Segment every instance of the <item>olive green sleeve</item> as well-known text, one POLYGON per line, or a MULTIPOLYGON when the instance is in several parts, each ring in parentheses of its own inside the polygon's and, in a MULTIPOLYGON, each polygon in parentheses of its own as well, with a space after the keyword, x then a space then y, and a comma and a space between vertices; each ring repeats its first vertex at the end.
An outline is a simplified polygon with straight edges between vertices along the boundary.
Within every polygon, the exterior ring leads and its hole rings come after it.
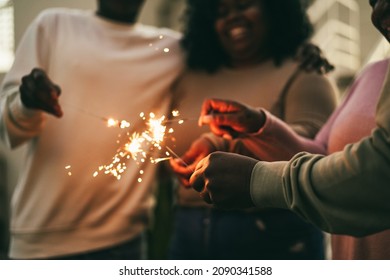
POLYGON ((312 155, 305 153, 298 154, 288 162, 279 162, 273 163, 259 162, 253 170, 251 181, 251 193, 254 203, 259 207, 274 207, 290 209, 305 219, 318 226, 325 231, 333 233, 361 236, 384 230, 390 228, 390 97, 390 82, 387 81, 377 108, 376 121, 377 125, 370 136, 357 143, 346 146, 343 151, 327 156, 312 155))

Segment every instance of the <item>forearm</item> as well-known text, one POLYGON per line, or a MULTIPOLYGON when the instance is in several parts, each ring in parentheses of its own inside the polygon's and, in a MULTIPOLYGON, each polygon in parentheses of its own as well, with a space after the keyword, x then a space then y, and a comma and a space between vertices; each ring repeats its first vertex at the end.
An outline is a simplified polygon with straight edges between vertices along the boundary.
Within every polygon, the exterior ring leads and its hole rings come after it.
POLYGON ((308 139, 299 135, 285 123, 266 111, 264 111, 266 116, 266 121, 264 126, 256 133, 250 134, 240 139, 236 140, 230 151, 251 156, 260 160, 269 161, 288 160, 297 153, 303 151, 318 154, 326 154, 326 149, 324 145, 311 139, 308 139))
POLYGON ((222 137, 217 136, 212 133, 205 133, 200 136, 210 142, 213 147, 214 147, 215 151, 222 151, 227 152, 229 151, 230 141, 222 137))
POLYGON ((38 67, 46 70, 48 63, 48 58, 50 54, 50 43, 51 41, 45 32, 46 27, 53 26, 47 21, 47 26, 42 23, 47 20, 47 16, 40 14, 29 27, 23 36, 19 45, 16 51, 15 58, 12 68, 7 74, 4 79, 0 94, 0 139, 10 147, 15 147, 36 136, 41 132, 44 123, 45 115, 40 111, 28 109, 21 104, 19 88, 23 76, 28 74, 32 69, 38 67))
POLYGON ((298 155, 288 162, 281 162, 272 164, 261 162, 257 164, 253 171, 251 188, 252 192, 252 197, 256 205, 260 207, 277 207, 290 209, 305 219, 311 222, 327 232, 360 236, 390 228, 390 221, 388 217, 390 210, 388 199, 390 195, 390 140, 388 132, 382 129, 377 129, 372 136, 356 144, 346 147, 344 151, 326 157, 303 154, 298 155))
POLYGON ((1 104, 0 129, 1 140, 10 148, 14 148, 35 137, 40 133, 43 127, 45 119, 44 114, 37 110, 31 110, 27 108, 21 103, 19 90, 17 86, 13 86, 2 92, 1 104))

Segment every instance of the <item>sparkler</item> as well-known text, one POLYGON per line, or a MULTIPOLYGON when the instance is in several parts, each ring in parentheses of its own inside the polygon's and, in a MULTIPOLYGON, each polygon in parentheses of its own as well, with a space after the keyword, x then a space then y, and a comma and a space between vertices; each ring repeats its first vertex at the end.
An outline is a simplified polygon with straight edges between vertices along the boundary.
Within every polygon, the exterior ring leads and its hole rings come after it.
MULTIPOLYGON (((182 161, 187 166, 188 166, 172 149, 165 145, 163 145, 163 141, 166 140, 168 134, 174 133, 173 128, 168 128, 166 124, 176 122, 180 124, 184 123, 184 119, 174 120, 166 120, 166 116, 156 117, 155 113, 150 113, 147 120, 145 113, 141 113, 140 118, 146 122, 146 129, 141 132, 135 132, 129 136, 128 140, 124 145, 119 148, 109 164, 100 166, 97 171, 94 172, 93 177, 95 177, 102 173, 116 177, 116 179, 120 180, 127 167, 128 160, 132 159, 139 165, 141 165, 147 161, 149 161, 154 164, 171 159, 172 155, 182 161), (160 152, 166 150, 165 157, 154 158, 152 155, 160 152)), ((126 129, 130 127, 130 123, 126 121, 120 121, 108 118, 106 122, 108 127, 118 127, 122 129, 126 129)), ((172 111, 172 117, 179 117, 179 112, 175 110, 176 111, 172 111)), ((140 175, 144 174, 144 170, 140 170, 140 175)), ((138 182, 142 182, 142 178, 138 177, 138 182)))
MULTIPOLYGON (((96 177, 101 173, 114 176, 117 180, 121 179, 122 175, 127 169, 127 163, 130 159, 134 160, 136 164, 140 166, 147 161, 149 161, 154 164, 169 160, 173 157, 177 157, 185 166, 189 165, 169 147, 163 144, 169 134, 173 134, 175 129, 166 126, 173 123, 182 124, 187 121, 198 121, 195 118, 168 119, 164 116, 158 117, 152 112, 147 120, 146 114, 142 112, 139 116, 146 123, 146 129, 141 132, 134 132, 130 135, 129 131, 125 132, 128 138, 125 144, 118 148, 116 153, 109 164, 99 166, 92 176, 96 177), (152 154, 160 153, 164 150, 166 150, 164 157, 153 158, 152 154)), ((80 108, 67 104, 66 105, 91 117, 97 118, 105 123, 108 128, 119 128, 123 130, 127 130, 131 127, 130 121, 122 120, 118 120, 111 118, 102 117, 80 108)), ((180 116, 179 111, 175 110, 171 112, 172 118, 176 118, 180 116)), ((68 171, 68 176, 72 176, 70 164, 64 168, 68 171)), ((140 176, 144 174, 144 170, 140 170, 140 176)), ((142 182, 142 178, 140 177, 137 182, 142 182)), ((120 133, 119 137, 123 137, 120 133)))

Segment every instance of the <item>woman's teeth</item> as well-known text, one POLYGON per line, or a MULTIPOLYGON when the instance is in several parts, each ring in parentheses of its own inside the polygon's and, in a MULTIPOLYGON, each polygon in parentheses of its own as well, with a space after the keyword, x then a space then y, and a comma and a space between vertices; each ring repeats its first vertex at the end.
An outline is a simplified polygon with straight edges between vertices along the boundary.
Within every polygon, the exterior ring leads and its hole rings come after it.
POLYGON ((246 35, 247 31, 246 28, 240 27, 236 27, 230 30, 230 34, 231 38, 236 39, 242 38, 242 37, 246 35))

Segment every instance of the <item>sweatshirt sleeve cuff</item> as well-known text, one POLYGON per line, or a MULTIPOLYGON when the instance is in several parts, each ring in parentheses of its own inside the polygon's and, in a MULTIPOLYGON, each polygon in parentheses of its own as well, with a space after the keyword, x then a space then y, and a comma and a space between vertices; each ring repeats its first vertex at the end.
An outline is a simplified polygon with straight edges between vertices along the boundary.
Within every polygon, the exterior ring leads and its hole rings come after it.
POLYGON ((18 93, 13 96, 13 97, 9 102, 7 108, 8 112, 8 116, 14 125, 24 130, 34 130, 41 127, 43 122, 45 118, 43 112, 38 110, 28 108, 24 106, 20 98, 20 94, 18 93))
POLYGON ((264 208, 268 207, 281 208, 287 209, 288 207, 285 198, 283 188, 283 171, 287 163, 288 162, 265 162, 259 161, 255 166, 252 171, 250 189, 252 200, 256 207, 264 208))
POLYGON ((41 112, 37 111, 39 110, 30 109, 24 106, 20 98, 20 97, 19 93, 9 105, 9 109, 11 114, 16 117, 27 118, 33 118, 37 116, 41 115, 41 112))

